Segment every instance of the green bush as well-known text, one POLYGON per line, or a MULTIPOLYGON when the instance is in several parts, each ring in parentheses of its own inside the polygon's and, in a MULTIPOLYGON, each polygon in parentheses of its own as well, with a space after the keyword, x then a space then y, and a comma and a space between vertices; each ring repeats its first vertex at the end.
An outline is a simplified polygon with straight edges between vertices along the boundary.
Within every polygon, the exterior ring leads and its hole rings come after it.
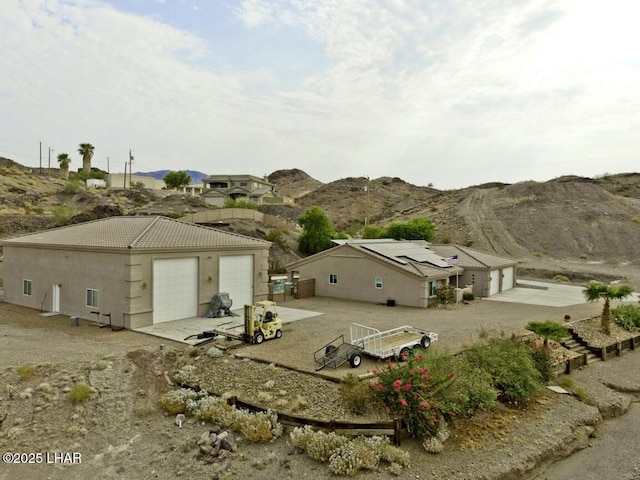
POLYGON ((614 322, 626 330, 633 332, 637 331, 640 327, 640 308, 630 304, 624 304, 626 305, 621 305, 611 310, 614 322))
POLYGON ((448 304, 453 302, 455 298, 455 287, 450 284, 448 285, 444 285, 436 288, 436 296, 439 302, 444 304, 448 304))
POLYGON ((287 244, 283 234, 278 228, 273 228, 267 233, 266 238, 267 240, 280 246, 285 252, 290 250, 287 244))
POLYGON ((443 401, 445 397, 444 393, 453 383, 454 373, 450 371, 449 375, 435 377, 426 365, 422 355, 410 355, 402 362, 398 363, 388 362, 382 370, 373 370, 375 380, 372 387, 376 397, 387 412, 394 416, 402 416, 409 432, 420 439, 436 435, 440 426, 440 419, 449 412, 445 411, 443 401))
POLYGON ((542 381, 547 382, 551 380, 554 376, 554 370, 552 362, 552 352, 549 346, 532 339, 527 339, 525 342, 531 350, 531 356, 535 368, 540 374, 542 381))
POLYGON ((17 371, 22 380, 27 380, 33 377, 33 376, 35 372, 35 367, 32 365, 25 365, 18 367, 17 371))
POLYGON ((474 345, 464 353, 469 363, 490 374, 493 381, 493 385, 498 391, 503 401, 514 403, 529 400, 538 394, 543 387, 542 377, 535 366, 530 347, 524 342, 513 336, 508 338, 502 337, 489 339, 484 343, 474 345))
POLYGON ((356 375, 349 373, 340 381, 339 393, 352 412, 359 415, 368 411, 371 406, 375 403, 375 397, 368 381, 360 381, 356 375))
POLYGON ((83 383, 75 385, 69 392, 68 395, 70 399, 71 399, 73 403, 82 403, 86 401, 90 398, 91 394, 91 388, 87 385, 83 383))
POLYGON ((56 207, 52 210, 52 217, 55 223, 60 226, 65 225, 69 222, 69 220, 75 216, 77 212, 77 210, 75 206, 68 204, 63 204, 56 207))
POLYGON ((74 180, 72 180, 67 182, 63 188, 62 193, 66 195, 73 195, 77 194, 80 190, 81 186, 79 181, 74 180))
POLYGON ((224 205, 225 208, 236 208, 253 209, 257 209, 257 204, 245 198, 235 199, 229 198, 225 200, 224 205))
POLYGON ((424 364, 428 367, 431 374, 437 381, 445 380, 453 376, 454 380, 450 387, 442 391, 441 402, 442 409, 448 416, 455 415, 470 417, 475 411, 488 409, 495 405, 498 392, 493 386, 491 378, 489 374, 469 364, 463 356, 454 356, 448 353, 428 350, 424 356, 424 364))
POLYGON ((463 295, 463 300, 468 301, 473 301, 475 300, 475 296, 473 292, 464 292, 463 295))

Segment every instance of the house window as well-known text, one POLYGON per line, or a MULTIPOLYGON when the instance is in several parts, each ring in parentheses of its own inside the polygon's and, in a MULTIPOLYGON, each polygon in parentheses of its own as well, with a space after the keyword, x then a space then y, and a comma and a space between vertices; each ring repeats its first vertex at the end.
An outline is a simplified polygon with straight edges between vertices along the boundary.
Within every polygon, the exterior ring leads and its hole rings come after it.
POLYGON ((381 289, 383 285, 383 281, 382 277, 375 277, 375 288, 377 289, 381 289))
POLYGON ((240 186, 242 187, 246 187, 247 186, 247 182, 240 182, 240 186))
POLYGON ((437 283, 435 280, 429 282, 429 296, 434 296, 436 295, 437 283))
POLYGON ((99 291, 97 290, 91 289, 87 289, 86 292, 86 306, 89 307, 95 308, 99 308, 99 291))
POLYGON ((30 280, 24 279, 23 282, 23 295, 30 296, 32 295, 32 281, 30 280))
POLYGON ((338 278, 337 274, 329 274, 329 283, 332 284, 337 284, 338 282, 338 278))

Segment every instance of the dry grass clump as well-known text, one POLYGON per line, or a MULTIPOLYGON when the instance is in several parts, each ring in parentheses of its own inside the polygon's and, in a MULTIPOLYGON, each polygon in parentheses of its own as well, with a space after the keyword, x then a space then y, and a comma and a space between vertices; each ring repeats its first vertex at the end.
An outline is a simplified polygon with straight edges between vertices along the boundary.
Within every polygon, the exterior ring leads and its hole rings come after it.
POLYGON ((86 401, 90 398, 92 392, 91 387, 83 383, 80 383, 71 388, 68 394, 69 397, 73 403, 82 403, 86 401))
POLYGON ((23 365, 19 367, 18 367, 17 371, 19 375, 22 380, 27 380, 31 378, 32 378, 35 373, 35 367, 32 365, 27 364, 29 365, 23 365))
POLYGON ((367 437, 358 437, 352 440, 342 435, 338 435, 334 432, 326 433, 319 431, 315 431, 309 426, 295 428, 290 435, 291 446, 302 449, 312 458, 322 461, 328 461, 330 470, 337 475, 355 476, 361 470, 377 470, 381 461, 389 463, 389 472, 396 475, 400 473, 403 467, 409 467, 409 454, 396 447, 392 446, 388 438, 379 436, 367 437))

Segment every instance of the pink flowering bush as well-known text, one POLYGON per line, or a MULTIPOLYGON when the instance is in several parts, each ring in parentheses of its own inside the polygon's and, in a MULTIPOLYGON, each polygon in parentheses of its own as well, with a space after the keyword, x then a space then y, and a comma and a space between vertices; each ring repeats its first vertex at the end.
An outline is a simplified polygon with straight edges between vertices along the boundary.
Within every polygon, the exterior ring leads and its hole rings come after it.
POLYGON ((442 410, 442 394, 453 382, 453 373, 446 378, 435 379, 425 364, 422 355, 406 357, 406 361, 397 363, 389 362, 380 370, 374 370, 375 380, 371 385, 377 399, 381 401, 384 409, 393 416, 402 416, 409 431, 415 436, 421 438, 432 436, 436 434, 443 416, 448 413, 442 410))

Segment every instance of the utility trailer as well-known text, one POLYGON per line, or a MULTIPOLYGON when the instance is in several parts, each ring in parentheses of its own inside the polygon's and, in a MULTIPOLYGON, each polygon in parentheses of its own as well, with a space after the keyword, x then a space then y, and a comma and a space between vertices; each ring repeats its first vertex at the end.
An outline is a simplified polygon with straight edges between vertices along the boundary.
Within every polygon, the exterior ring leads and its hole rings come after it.
POLYGON ((328 366, 333 368, 337 368, 349 361, 351 367, 356 368, 361 364, 362 360, 361 354, 363 351, 363 345, 350 343, 345 342, 343 334, 334 340, 315 352, 314 353, 314 360, 319 365, 316 372, 328 366))
POLYGON ((381 359, 386 359, 394 356, 401 359, 417 349, 428 349, 432 342, 439 340, 437 333, 423 331, 410 326, 403 326, 388 330, 382 331, 375 328, 353 323, 350 328, 351 345, 361 345, 365 354, 381 359))

